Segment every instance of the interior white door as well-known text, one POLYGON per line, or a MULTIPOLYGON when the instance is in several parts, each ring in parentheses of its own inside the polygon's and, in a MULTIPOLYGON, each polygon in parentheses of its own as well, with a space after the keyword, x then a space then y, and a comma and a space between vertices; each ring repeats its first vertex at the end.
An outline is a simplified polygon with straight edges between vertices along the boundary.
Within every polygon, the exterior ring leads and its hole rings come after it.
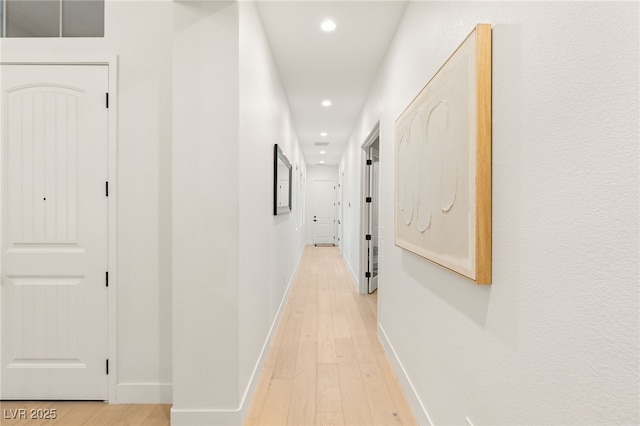
POLYGON ((106 184, 107 180, 108 118, 106 95, 108 88, 108 66, 40 65, 3 65, 1 69, 2 117, 2 245, 0 298, 2 304, 1 323, 1 376, 0 399, 63 399, 108 400, 107 355, 108 351, 107 248, 108 218, 106 184))
POLYGON ((372 293, 378 288, 379 260, 379 166, 380 162, 379 155, 379 138, 368 148, 367 155, 367 196, 366 201, 367 221, 367 235, 369 236, 367 240, 367 268, 366 277, 368 281, 368 292, 372 293))
POLYGON ((335 244, 335 185, 335 181, 317 180, 314 183, 314 208, 313 212, 314 216, 313 220, 314 238, 314 244, 335 244))

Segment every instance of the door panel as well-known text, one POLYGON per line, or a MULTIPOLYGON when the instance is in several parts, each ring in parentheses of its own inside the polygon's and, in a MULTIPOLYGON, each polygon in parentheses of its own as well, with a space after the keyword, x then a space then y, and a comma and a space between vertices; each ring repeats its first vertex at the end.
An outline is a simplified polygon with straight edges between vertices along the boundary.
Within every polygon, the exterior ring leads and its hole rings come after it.
POLYGON ((335 244, 335 181, 314 181, 314 244, 335 244))
POLYGON ((104 184, 107 180, 108 116, 105 100, 108 84, 108 66, 70 66, 4 65, 2 71, 2 280, 0 289, 2 302, 1 397, 5 399, 108 399, 108 388, 106 371, 108 318, 105 273, 107 269, 107 201, 104 184))

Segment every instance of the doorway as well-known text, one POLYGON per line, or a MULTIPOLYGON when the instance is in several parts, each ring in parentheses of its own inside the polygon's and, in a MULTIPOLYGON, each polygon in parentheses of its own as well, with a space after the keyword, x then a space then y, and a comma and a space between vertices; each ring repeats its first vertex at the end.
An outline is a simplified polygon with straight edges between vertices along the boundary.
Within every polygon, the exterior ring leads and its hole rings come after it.
POLYGON ((108 400, 109 306, 108 276, 109 258, 109 214, 113 206, 108 202, 109 160, 111 152, 109 132, 110 115, 107 102, 109 89, 109 65, 37 65, 2 65, 2 235, 0 296, 2 303, 0 338, 2 345, 0 399, 47 399, 108 400))
POLYGON ((336 241, 335 236, 336 230, 335 207, 335 195, 336 189, 334 180, 314 180, 313 185, 314 190, 313 217, 313 241, 314 245, 335 245, 336 241))
POLYGON ((362 209, 363 239, 361 283, 361 292, 370 294, 376 291, 378 287, 379 263, 379 167, 380 163, 379 126, 376 125, 362 147, 364 151, 363 160, 363 191, 364 195, 362 209))

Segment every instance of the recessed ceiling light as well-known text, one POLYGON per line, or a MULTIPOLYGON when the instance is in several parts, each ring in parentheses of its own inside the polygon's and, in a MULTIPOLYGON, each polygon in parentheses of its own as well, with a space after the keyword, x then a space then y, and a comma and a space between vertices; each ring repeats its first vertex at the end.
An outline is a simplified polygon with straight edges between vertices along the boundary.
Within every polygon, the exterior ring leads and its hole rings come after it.
POLYGON ((329 136, 328 135, 328 133, 324 132, 320 133, 320 136, 325 137, 329 136))
POLYGON ((335 30, 336 28, 336 23, 332 20, 328 19, 324 21, 323 21, 321 25, 321 29, 326 32, 331 32, 335 30))
POLYGON ((323 100, 322 102, 322 106, 327 107, 331 106, 332 104, 333 103, 329 100, 323 100))
POLYGON ((319 164, 325 164, 325 162, 323 161, 319 161, 319 164))
POLYGON ((320 154, 324 154, 322 155, 326 154, 326 151, 320 151, 320 154))

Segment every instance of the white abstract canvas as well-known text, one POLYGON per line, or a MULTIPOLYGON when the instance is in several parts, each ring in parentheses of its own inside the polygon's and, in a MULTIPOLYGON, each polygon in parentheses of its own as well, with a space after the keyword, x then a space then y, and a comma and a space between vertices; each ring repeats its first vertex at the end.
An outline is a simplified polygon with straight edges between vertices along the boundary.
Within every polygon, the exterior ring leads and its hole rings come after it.
POLYGON ((478 149, 478 83, 477 33, 475 29, 405 110, 396 122, 396 244, 475 281, 477 274, 477 239, 478 213, 477 209, 478 149))

